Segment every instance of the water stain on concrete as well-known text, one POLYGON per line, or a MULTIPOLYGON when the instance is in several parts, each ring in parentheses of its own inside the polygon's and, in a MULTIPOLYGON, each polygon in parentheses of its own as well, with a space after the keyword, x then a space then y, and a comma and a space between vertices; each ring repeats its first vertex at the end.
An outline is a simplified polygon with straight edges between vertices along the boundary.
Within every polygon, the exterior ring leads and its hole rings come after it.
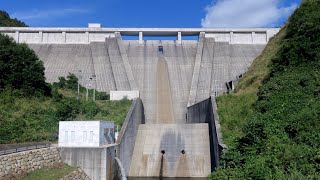
POLYGON ((181 155, 181 150, 185 149, 185 142, 183 137, 182 134, 169 130, 164 133, 165 134, 161 137, 160 150, 158 151, 164 150, 165 152, 164 161, 163 165, 166 165, 167 167, 168 168, 163 168, 163 175, 166 176, 171 176, 177 172, 171 171, 175 169, 176 165, 181 155))
POLYGON ((167 63, 164 57, 160 55, 157 65, 157 77, 156 100, 156 113, 156 123, 159 124, 173 124, 175 123, 173 110, 172 99, 171 91, 170 86, 169 75, 168 70, 167 63))
POLYGON ((188 158, 186 154, 181 154, 178 161, 177 162, 177 168, 176 177, 189 177, 190 175, 188 162, 188 158))

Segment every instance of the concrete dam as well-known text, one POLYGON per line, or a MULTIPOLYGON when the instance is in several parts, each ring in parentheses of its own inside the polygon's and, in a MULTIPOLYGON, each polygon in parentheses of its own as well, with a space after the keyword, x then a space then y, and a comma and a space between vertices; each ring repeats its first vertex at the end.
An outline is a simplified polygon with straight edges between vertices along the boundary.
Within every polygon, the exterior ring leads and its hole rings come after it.
POLYGON ((61 156, 67 158, 68 164, 80 166, 93 179, 113 179, 117 169, 122 169, 126 177, 207 177, 219 163, 221 152, 224 147, 221 136, 215 97, 231 90, 235 81, 245 73, 253 61, 263 50, 270 38, 274 36, 279 30, 270 28, 238 29, 168 28, 6 28, 0 28, 0 32, 8 35, 20 43, 27 43, 44 63, 46 80, 51 83, 58 81, 58 77, 74 73, 79 77, 80 83, 84 86, 89 86, 103 92, 118 91, 139 91, 139 97, 134 100, 114 147, 93 148, 90 153, 87 148, 83 152, 76 148, 61 148, 61 156), (93 152, 102 154, 97 165, 98 170, 89 168, 84 165, 93 152), (150 36, 176 36, 176 40, 165 40, 161 37, 157 40, 144 40, 150 36), (76 156, 86 156, 86 160, 72 160, 72 158, 82 158, 76 156), (136 40, 126 40, 127 35, 136 40), (188 36, 197 37, 191 41, 188 36), (117 157, 119 161, 113 160, 117 157))

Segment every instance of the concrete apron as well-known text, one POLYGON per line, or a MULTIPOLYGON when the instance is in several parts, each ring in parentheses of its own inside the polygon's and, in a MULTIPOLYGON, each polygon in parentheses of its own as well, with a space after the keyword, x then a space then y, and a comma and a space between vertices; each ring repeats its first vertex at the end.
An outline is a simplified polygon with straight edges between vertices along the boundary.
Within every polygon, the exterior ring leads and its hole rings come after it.
POLYGON ((139 129, 138 131, 129 173, 129 177, 207 177, 210 173, 210 146, 208 133, 208 124, 153 124, 155 125, 147 124, 139 125, 139 129))

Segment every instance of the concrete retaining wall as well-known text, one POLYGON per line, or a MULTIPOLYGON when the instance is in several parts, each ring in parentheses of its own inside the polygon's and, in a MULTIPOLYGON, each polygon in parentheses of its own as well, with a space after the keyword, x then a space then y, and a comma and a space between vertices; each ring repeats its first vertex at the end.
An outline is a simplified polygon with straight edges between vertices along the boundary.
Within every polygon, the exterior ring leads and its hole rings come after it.
POLYGON ((61 162, 61 161, 58 150, 54 147, 49 147, 51 148, 46 148, 27 151, 12 154, 1 156, 0 157, 0 179, 4 178, 6 176, 15 176, 24 173, 28 173, 35 170, 40 169, 43 167, 49 167, 54 165, 57 163, 61 162))
POLYGON ((140 98, 134 100, 130 108, 125 121, 117 139, 117 156, 120 160, 122 164, 126 174, 126 176, 128 176, 134 148, 135 144, 135 142, 138 130, 140 124, 145 124, 144 108, 142 102, 140 98))
POLYGON ((187 123, 208 123, 209 125, 210 148, 211 164, 211 171, 214 171, 215 167, 217 167, 219 164, 222 151, 226 147, 223 143, 220 128, 219 120, 215 98, 216 97, 212 96, 210 98, 203 101, 192 106, 188 107, 187 116, 187 123))
POLYGON ((112 180, 113 178, 114 173, 114 169, 113 169, 115 161, 114 162, 115 151, 115 147, 113 146, 105 146, 107 147, 91 148, 59 148, 61 158, 63 162, 71 166, 74 166, 79 167, 88 175, 90 179, 95 180, 112 180))

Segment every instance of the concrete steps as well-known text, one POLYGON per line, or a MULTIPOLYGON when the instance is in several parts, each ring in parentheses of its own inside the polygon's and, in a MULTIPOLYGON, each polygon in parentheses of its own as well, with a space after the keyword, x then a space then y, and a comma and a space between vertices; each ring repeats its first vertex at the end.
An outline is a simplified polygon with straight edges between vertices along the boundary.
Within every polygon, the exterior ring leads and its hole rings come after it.
POLYGON ((94 42, 89 44, 91 49, 94 67, 95 71, 97 86, 98 91, 108 92, 112 90, 115 90, 115 82, 113 73, 111 65, 109 56, 107 51, 105 42, 94 42))
POLYGON ((130 84, 126 72, 119 48, 116 38, 107 38, 106 41, 106 46, 110 60, 115 82, 115 90, 122 91, 127 91, 131 90, 130 84))

